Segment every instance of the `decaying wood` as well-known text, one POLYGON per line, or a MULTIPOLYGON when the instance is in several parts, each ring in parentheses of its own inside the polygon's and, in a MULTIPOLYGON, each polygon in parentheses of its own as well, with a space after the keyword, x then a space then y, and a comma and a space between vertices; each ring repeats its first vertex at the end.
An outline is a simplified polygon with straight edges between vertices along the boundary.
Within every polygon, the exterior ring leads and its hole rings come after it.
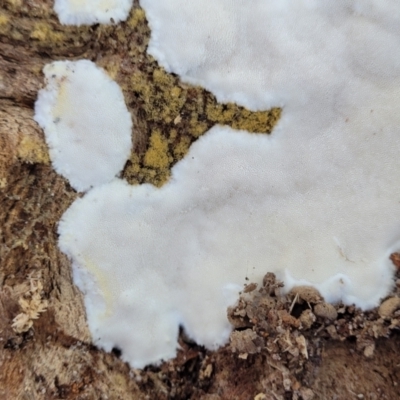
POLYGON ((397 309, 380 319, 378 313, 361 314, 355 310, 337 307, 335 317, 323 319, 307 308, 309 303, 288 297, 279 297, 279 286, 269 275, 260 289, 251 284, 229 317, 237 330, 233 333, 230 344, 214 353, 195 345, 182 332, 180 339, 181 349, 176 360, 141 371, 131 369, 119 357, 119 349, 108 355, 92 345, 86 322, 82 295, 72 282, 69 260, 58 250, 56 228, 60 216, 78 196, 65 179, 53 172, 42 131, 33 120, 33 109, 38 90, 43 86, 42 67, 53 60, 89 58, 104 68, 121 86, 135 125, 134 149, 122 175, 132 184, 148 182, 161 186, 168 178, 171 166, 183 157, 192 142, 217 122, 256 132, 270 133, 280 114, 280 109, 253 114, 233 104, 219 105, 212 95, 200 88, 182 84, 177 77, 166 73, 146 52, 149 33, 144 13, 136 2, 127 21, 115 26, 69 27, 60 25, 53 11, 51 0, 0 0, 0 399, 254 399, 391 399, 400 398, 399 346, 397 309), (38 308, 40 312, 28 312, 29 307, 38 308), (14 321, 20 315, 19 325, 14 321))

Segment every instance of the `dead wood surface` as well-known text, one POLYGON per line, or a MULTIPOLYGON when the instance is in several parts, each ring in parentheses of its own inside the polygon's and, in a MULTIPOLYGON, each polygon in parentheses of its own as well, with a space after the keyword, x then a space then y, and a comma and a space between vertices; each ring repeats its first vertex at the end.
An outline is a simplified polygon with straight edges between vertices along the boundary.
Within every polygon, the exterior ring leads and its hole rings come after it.
POLYGON ((400 395, 399 343, 397 310, 390 308, 385 319, 376 310, 367 315, 350 308, 341 308, 334 321, 318 315, 318 306, 311 304, 309 309, 301 301, 292 309, 293 298, 280 296, 275 281, 267 281, 263 288, 244 293, 236 309, 231 311, 230 318, 236 327, 230 344, 216 352, 210 352, 194 344, 182 333, 180 337, 181 349, 176 360, 141 371, 131 369, 119 359, 118 349, 109 354, 92 346, 86 322, 82 295, 72 282, 69 260, 58 250, 56 228, 60 216, 78 196, 65 179, 53 172, 42 132, 33 119, 33 109, 38 90, 43 86, 42 67, 53 60, 88 58, 104 68, 121 87, 134 122, 134 149, 122 175, 132 184, 148 182, 161 186, 168 178, 171 166, 182 158, 192 142, 216 123, 226 124, 251 131, 269 133, 280 116, 280 109, 254 113, 232 104, 218 104, 211 94, 200 88, 182 84, 177 77, 166 73, 146 52, 149 32, 144 13, 136 2, 127 21, 116 26, 68 27, 59 24, 50 0, 0 0, 0 399, 200 399, 204 400, 239 399, 399 399, 400 395), (14 318, 24 311, 20 300, 33 301, 32 282, 40 282, 39 302, 46 308, 25 332, 17 332, 12 326, 14 318))

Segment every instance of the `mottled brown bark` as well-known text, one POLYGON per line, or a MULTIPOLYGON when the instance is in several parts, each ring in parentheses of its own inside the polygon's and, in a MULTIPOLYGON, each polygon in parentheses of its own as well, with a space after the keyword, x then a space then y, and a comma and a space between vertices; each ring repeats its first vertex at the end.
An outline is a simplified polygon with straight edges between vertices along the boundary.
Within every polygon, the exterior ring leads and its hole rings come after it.
MULTIPOLYGON (((149 34, 144 14, 136 1, 128 21, 114 26, 66 27, 59 24, 50 0, 0 0, 0 399, 255 399, 348 399, 352 398, 379 399, 399 399, 400 373, 398 363, 399 341, 394 324, 382 322, 390 339, 375 339, 368 336, 365 346, 352 342, 353 333, 329 328, 333 323, 318 322, 305 337, 310 357, 299 364, 288 362, 281 346, 272 351, 267 348, 268 338, 283 320, 294 329, 299 329, 301 320, 291 314, 288 299, 268 309, 270 313, 280 312, 265 331, 259 320, 267 320, 265 309, 259 307, 257 301, 244 314, 230 345, 213 353, 195 345, 183 333, 180 338, 182 348, 176 360, 142 371, 132 370, 118 358, 118 349, 109 355, 92 346, 86 322, 82 295, 72 282, 70 262, 57 248, 57 220, 78 195, 65 180, 53 171, 42 131, 33 120, 33 109, 38 90, 43 86, 42 67, 53 60, 89 58, 104 68, 121 87, 134 122, 134 149, 122 175, 132 184, 148 182, 161 186, 168 178, 171 166, 183 157, 191 143, 214 124, 221 123, 256 132, 269 133, 280 116, 280 109, 253 114, 233 104, 217 104, 213 96, 200 88, 182 84, 176 76, 168 74, 145 52, 149 34), (49 304, 26 332, 16 333, 11 321, 22 312, 20 298, 29 299, 30 281, 34 275, 44 287, 39 296, 49 304), (258 317, 252 321, 247 312, 252 312, 258 317), (374 349, 365 354, 365 349, 372 344, 374 349)), ((346 311, 345 324, 351 324, 353 316, 346 311)))

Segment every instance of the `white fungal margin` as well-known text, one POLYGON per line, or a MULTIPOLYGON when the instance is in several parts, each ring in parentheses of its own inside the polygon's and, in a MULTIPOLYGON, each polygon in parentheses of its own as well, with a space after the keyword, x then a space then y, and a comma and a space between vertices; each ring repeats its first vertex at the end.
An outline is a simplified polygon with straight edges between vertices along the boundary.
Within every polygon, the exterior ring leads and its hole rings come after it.
MULTIPOLYGON (((226 317, 226 308, 234 303, 245 279, 259 283, 266 272, 273 272, 284 281, 286 290, 300 284, 309 284, 317 288, 327 301, 353 304, 365 310, 376 306, 392 289, 394 268, 389 258, 390 252, 400 251, 400 134, 400 54, 397 50, 400 37, 400 6, 397 0, 340 0, 333 2, 275 0, 218 0, 199 2, 183 0, 141 0, 153 32, 149 50, 165 68, 180 75, 184 81, 203 85, 224 102, 236 102, 254 110, 284 105, 282 117, 271 136, 250 134, 217 125, 193 144, 185 158, 173 167, 171 180, 160 189, 150 185, 129 186, 124 180, 108 178, 103 183, 89 183, 95 187, 73 203, 59 223, 59 246, 73 261, 74 279, 84 293, 89 325, 96 344, 109 352, 115 345, 121 349, 123 359, 138 368, 176 355, 179 324, 199 343, 212 350, 226 342, 231 328, 226 317)), ((56 116, 41 97, 58 102, 57 92, 50 91, 39 96, 38 109, 56 116)), ((36 116, 41 126, 55 128, 47 119, 36 116)), ((70 152, 68 164, 73 166, 74 156, 70 152)), ((111 155, 106 157, 106 164, 115 160, 111 155)), ((89 143, 96 144, 98 139, 92 136, 89 143)), ((67 174, 56 164, 58 172, 67 174)))
POLYGON ((109 182, 121 171, 130 154, 132 143, 131 135, 132 131, 132 123, 131 116, 125 104, 124 97, 120 88, 105 72, 94 63, 88 60, 78 61, 57 61, 45 66, 43 71, 45 75, 46 85, 44 89, 40 90, 35 106, 35 112, 34 119, 44 130, 46 141, 49 147, 51 160, 56 171, 68 179, 73 187, 79 191, 85 191, 94 186, 109 182))
POLYGON ((54 5, 54 9, 56 12, 61 23, 67 25, 90 25, 98 23, 107 24, 117 23, 126 20, 133 3, 133 0, 55 0, 54 5))

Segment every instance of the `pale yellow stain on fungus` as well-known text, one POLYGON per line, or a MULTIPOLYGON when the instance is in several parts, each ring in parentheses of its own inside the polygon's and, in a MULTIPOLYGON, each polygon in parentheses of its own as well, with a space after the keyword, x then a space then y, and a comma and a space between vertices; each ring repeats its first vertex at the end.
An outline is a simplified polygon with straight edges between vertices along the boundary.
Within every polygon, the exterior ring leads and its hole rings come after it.
MULTIPOLYGON (((98 0, 96 5, 96 9, 103 11, 108 11, 110 8, 114 8, 118 4, 118 0, 98 0)), ((72 11, 77 12, 81 11, 83 7, 82 6, 82 2, 84 7, 85 5, 86 0, 69 0, 69 5, 72 11)))
POLYGON ((106 318, 110 316, 113 310, 112 304, 115 297, 115 291, 109 284, 110 280, 107 274, 92 261, 86 257, 83 261, 83 266, 95 277, 97 285, 100 288, 101 294, 104 300, 106 308, 101 318, 106 318))
POLYGON ((73 108, 73 103, 71 100, 73 96, 70 95, 68 88, 62 77, 58 82, 59 84, 56 103, 53 108, 52 113, 54 119, 62 115, 71 115, 73 108))
MULTIPOLYGON (((114 8, 119 5, 118 4, 119 0, 98 0, 96 6, 97 9, 103 11, 107 11, 112 8, 114 8)), ((73 7, 71 7, 75 12, 75 10, 79 12, 82 8, 82 2, 84 6, 87 1, 88 0, 70 0, 70 5, 73 7)))

